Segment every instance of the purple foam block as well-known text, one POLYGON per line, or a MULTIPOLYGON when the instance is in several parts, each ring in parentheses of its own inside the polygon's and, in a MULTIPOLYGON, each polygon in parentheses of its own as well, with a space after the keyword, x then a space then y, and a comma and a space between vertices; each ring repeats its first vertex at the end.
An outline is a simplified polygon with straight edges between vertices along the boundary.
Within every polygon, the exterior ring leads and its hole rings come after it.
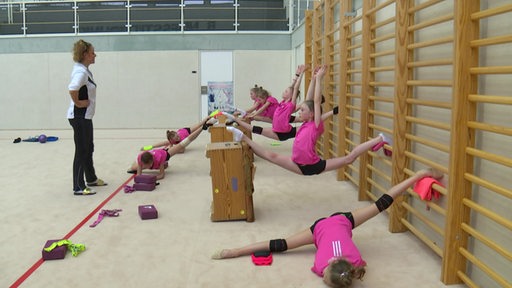
POLYGON ((150 183, 152 184, 146 183, 134 183, 133 188, 137 191, 151 191, 155 189, 155 183, 150 183))
MULTIPOLYGON (((65 257, 67 250, 67 246, 65 245, 61 245, 63 246, 58 246, 56 247, 52 250, 48 252, 43 249, 42 252, 42 258, 45 260, 53 260, 66 258, 65 257)), ((61 240, 48 240, 45 245, 44 248, 50 247, 52 243, 60 241, 61 240)))
POLYGON ((143 174, 141 175, 136 175, 134 178, 134 182, 137 183, 143 183, 152 184, 156 183, 156 176, 154 175, 147 175, 143 174))
POLYGON ((150 219, 154 219, 158 218, 158 211, 157 211, 155 206, 150 204, 151 205, 142 205, 138 206, 138 211, 140 216, 142 220, 150 219))

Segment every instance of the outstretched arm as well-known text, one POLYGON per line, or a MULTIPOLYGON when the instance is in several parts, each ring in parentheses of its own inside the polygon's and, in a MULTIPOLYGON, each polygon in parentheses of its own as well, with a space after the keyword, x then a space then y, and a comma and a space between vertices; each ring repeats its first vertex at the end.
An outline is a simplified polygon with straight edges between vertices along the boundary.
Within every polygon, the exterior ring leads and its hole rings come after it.
POLYGON ((171 157, 179 153, 182 153, 189 144, 196 139, 203 130, 202 129, 198 129, 194 131, 188 136, 179 143, 178 144, 173 146, 168 149, 168 152, 171 157))
MULTIPOLYGON (((304 71, 306 70, 306 66, 304 65, 299 65, 296 71, 296 75, 295 73, 296 78, 294 78, 292 97, 291 102, 295 104, 297 106, 297 104, 296 103, 299 91, 301 81, 303 77, 304 71)), ((296 108, 297 110, 298 108, 296 106, 296 108)))
POLYGON ((137 169, 136 175, 141 175, 142 173, 142 166, 141 164, 137 162, 136 165, 136 171, 137 169))
POLYGON ((165 162, 161 164, 159 168, 159 172, 156 176, 156 179, 159 180, 164 179, 165 175, 165 162))
MULTIPOLYGON (((257 108, 259 104, 259 103, 255 101, 253 104, 253 106, 252 106, 248 109, 247 109, 244 111, 248 114, 254 112, 257 108)), ((237 115, 235 113, 239 113, 238 111, 233 114, 235 114, 236 117, 237 115)))
POLYGON ((324 121, 330 117, 334 114, 333 111, 333 110, 326 112, 321 115, 321 120, 324 121))
POLYGON ((310 84, 308 88, 307 94, 305 100, 313 100, 314 98, 315 88, 316 80, 316 76, 317 72, 320 68, 320 66, 319 66, 312 70, 310 84))
POLYGON ((197 123, 193 126, 191 127, 191 131, 193 132, 199 129, 200 130, 202 129, 204 125, 211 117, 209 116, 207 116, 198 123, 197 123))
POLYGON ((323 113, 321 119, 323 120, 321 121, 325 121, 328 118, 334 115, 340 114, 339 113, 339 107, 337 106, 333 108, 333 110, 323 113))
POLYGON ((267 109, 270 104, 270 102, 266 101, 265 104, 260 107, 260 108, 249 115, 246 117, 252 118, 259 115, 260 114, 267 109))
POLYGON ((306 66, 304 65, 298 65, 296 69, 295 74, 290 85, 288 86, 290 87, 294 87, 295 84, 300 76, 301 72, 301 66, 306 66))
POLYGON ((321 106, 322 96, 322 81, 325 74, 328 68, 327 65, 322 65, 318 70, 315 77, 317 78, 316 81, 314 97, 314 114, 315 124, 317 128, 320 124, 322 120, 321 106))

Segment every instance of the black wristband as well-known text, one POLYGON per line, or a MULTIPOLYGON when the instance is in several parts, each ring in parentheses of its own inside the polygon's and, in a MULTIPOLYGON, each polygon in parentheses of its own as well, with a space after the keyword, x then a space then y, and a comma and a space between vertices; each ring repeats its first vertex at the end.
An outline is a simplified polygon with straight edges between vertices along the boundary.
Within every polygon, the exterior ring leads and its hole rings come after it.
POLYGON ((387 209, 392 204, 394 200, 393 197, 388 194, 383 194, 375 203, 379 211, 380 212, 381 212, 387 209))
POLYGON ((299 74, 294 74, 298 77, 301 75, 299 74))

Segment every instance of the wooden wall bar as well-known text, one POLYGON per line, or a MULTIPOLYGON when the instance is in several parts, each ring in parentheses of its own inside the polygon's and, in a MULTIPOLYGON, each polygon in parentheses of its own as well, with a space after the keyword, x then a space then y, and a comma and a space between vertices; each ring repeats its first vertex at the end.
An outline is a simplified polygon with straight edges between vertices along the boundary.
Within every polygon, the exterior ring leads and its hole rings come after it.
POLYGON ((512 102, 510 86, 512 79, 512 20, 512 5, 502 0, 473 1, 409 0, 365 0, 361 9, 353 12, 352 1, 338 0, 316 1, 314 9, 306 14, 306 63, 311 67, 328 63, 330 71, 324 82, 325 111, 338 105, 341 113, 326 124, 326 132, 317 147, 324 159, 346 154, 356 145, 382 133, 392 136, 393 144, 385 147, 393 152, 391 157, 386 157, 381 151, 369 152, 354 163, 338 171, 337 179, 350 181, 359 188, 359 200, 375 200, 390 187, 400 182, 422 168, 433 167, 446 173, 441 185, 432 186, 441 193, 441 199, 424 203, 411 189, 389 209, 389 231, 394 232, 409 231, 441 258, 440 277, 445 284, 463 283, 470 287, 512 287, 510 264, 512 260, 512 209, 512 190, 509 179, 512 173, 512 131, 510 114, 512 102))
MULTIPOLYGON (((457 1, 455 9, 455 23, 454 27, 455 41, 455 50, 459 52, 454 54, 454 65, 457 69, 454 74, 454 88, 459 97, 453 97, 453 118, 452 122, 458 123, 452 130, 452 134, 451 147, 452 155, 450 167, 462 167, 464 171, 473 171, 474 162, 466 156, 464 149, 458 149, 458 145, 473 147, 475 144, 474 131, 468 131, 467 122, 475 118, 475 109, 468 106, 468 94, 476 94, 476 78, 469 73, 470 67, 478 65, 478 56, 469 44, 472 39, 478 38, 479 31, 478 26, 471 21, 470 14, 480 9, 480 1, 471 1, 470 5, 457 1)), ((447 249, 445 251, 443 266, 443 280, 447 283, 458 283, 458 276, 454 271, 466 270, 466 262, 459 252, 460 247, 467 247, 468 236, 462 229, 461 224, 468 221, 470 210, 465 206, 460 204, 464 198, 471 196, 471 184, 464 180, 464 173, 453 170, 450 176, 450 185, 448 189, 458 190, 460 193, 450 193, 449 197, 452 207, 448 207, 447 219, 450 223, 446 232, 447 249)))
MULTIPOLYGON (((394 91, 395 91, 393 116, 393 133, 388 133, 393 135, 393 147, 391 148, 393 152, 392 161, 392 184, 398 183, 404 180, 407 176, 404 172, 409 164, 408 158, 401 156, 400 151, 410 151, 410 142, 406 141, 406 135, 411 129, 411 125, 405 118, 411 114, 411 105, 407 104, 407 100, 412 98, 412 88, 406 84, 413 77, 412 68, 403 64, 410 63, 413 58, 413 52, 407 48, 413 40, 413 36, 407 29, 415 20, 409 12, 411 1, 398 1, 395 6, 395 29, 396 33, 395 40, 395 59, 394 66, 395 76, 394 91)), ((394 205, 390 210, 390 220, 389 225, 390 231, 397 232, 405 230, 408 223, 402 223, 401 219, 406 218, 406 210, 403 205, 408 200, 403 198, 399 200, 401 205, 394 205)))

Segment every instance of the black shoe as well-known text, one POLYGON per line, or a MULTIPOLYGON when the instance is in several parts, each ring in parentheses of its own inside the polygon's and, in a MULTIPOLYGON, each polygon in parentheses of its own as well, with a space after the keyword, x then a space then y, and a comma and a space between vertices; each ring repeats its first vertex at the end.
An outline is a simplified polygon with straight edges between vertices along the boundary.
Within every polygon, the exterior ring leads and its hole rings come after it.
POLYGON ((20 143, 21 142, 21 138, 19 137, 15 139, 14 139, 13 143, 20 143))

